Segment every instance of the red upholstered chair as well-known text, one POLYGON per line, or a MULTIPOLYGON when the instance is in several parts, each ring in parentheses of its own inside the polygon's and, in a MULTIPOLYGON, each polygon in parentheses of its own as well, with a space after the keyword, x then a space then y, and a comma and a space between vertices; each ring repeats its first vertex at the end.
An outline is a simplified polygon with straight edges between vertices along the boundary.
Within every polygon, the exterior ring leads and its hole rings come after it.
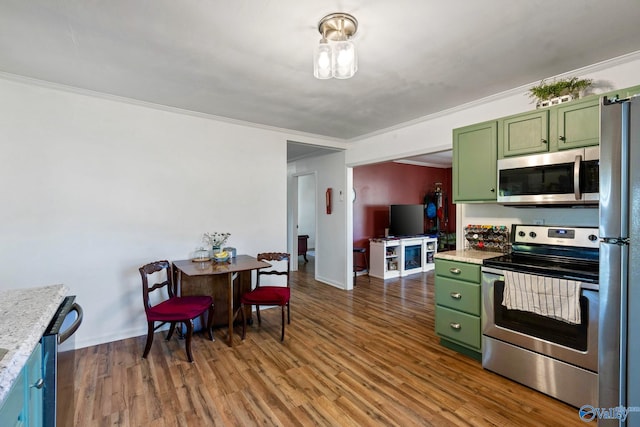
POLYGON ((166 340, 171 339, 177 323, 183 323, 186 327, 186 350, 188 362, 193 362, 191 347, 191 341, 194 327, 193 320, 208 311, 207 329, 210 340, 214 341, 212 329, 214 309, 213 299, 209 296, 178 296, 178 291, 173 279, 172 270, 169 261, 164 260, 147 264, 139 268, 142 279, 143 300, 148 324, 148 333, 143 358, 147 357, 152 345, 155 330, 165 324, 170 322, 170 328, 166 340), (161 281, 149 286, 150 276, 157 273, 161 281), (158 299, 164 297, 163 292, 156 292, 165 289, 169 299, 159 300, 153 306, 150 298, 158 299), (156 322, 161 322, 158 326, 154 326, 156 322))
POLYGON ((282 315, 282 324, 281 341, 284 341, 285 329, 285 318, 284 309, 287 308, 287 323, 290 323, 290 286, 289 282, 290 270, 290 254, 286 253, 281 253, 271 252, 269 253, 261 253, 256 256, 258 260, 278 262, 286 262, 286 270, 273 268, 274 269, 261 269, 257 271, 257 277, 256 288, 249 292, 244 293, 241 297, 241 303, 240 310, 243 322, 242 339, 244 340, 246 332, 246 322, 245 307, 255 305, 258 325, 261 325, 260 306, 280 306, 282 315), (286 285, 282 286, 267 286, 262 284, 260 279, 266 276, 285 276, 286 280, 286 285))

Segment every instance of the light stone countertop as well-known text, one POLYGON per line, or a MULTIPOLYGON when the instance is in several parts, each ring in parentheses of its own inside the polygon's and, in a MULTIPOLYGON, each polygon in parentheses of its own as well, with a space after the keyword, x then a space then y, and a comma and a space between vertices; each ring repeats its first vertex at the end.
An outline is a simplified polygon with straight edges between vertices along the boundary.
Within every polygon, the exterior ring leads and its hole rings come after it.
POLYGON ((439 252, 434 255, 435 259, 441 259, 462 262, 477 264, 482 264, 484 259, 494 258, 502 255, 502 252, 487 251, 483 251, 472 249, 466 250, 460 250, 439 252))
POLYGON ((0 360, 0 407, 6 398, 14 382, 51 321, 61 303, 68 292, 68 288, 61 284, 34 288, 16 289, 0 291, 0 348, 6 349, 7 353, 0 360))

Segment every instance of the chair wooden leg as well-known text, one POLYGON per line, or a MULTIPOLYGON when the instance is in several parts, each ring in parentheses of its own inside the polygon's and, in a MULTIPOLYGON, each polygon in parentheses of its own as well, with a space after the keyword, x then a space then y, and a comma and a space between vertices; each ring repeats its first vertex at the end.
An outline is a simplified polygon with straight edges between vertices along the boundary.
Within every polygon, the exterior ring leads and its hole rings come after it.
POLYGON ((290 324, 290 304, 291 303, 287 302, 287 312, 288 324, 290 324))
POLYGON ((208 334, 211 341, 215 341, 214 335, 213 332, 214 309, 214 304, 211 304, 211 305, 208 312, 207 329, 208 334))
POLYGON ((256 313, 258 321, 258 325, 261 326, 261 321, 260 310, 260 306, 258 305, 256 305, 256 313))
POLYGON ((191 343, 193 332, 194 325, 192 320, 191 319, 184 322, 184 323, 187 329, 186 338, 186 352, 188 361, 192 363, 193 362, 193 358, 191 350, 191 343))
POLYGON ((170 326, 169 332, 168 333, 166 337, 167 342, 169 340, 170 340, 175 330, 176 324, 176 322, 172 322, 170 326))
POLYGON ((241 304, 239 309, 241 314, 243 327, 242 328, 242 335, 241 339, 244 340, 245 340, 246 332, 246 327, 247 323, 246 318, 245 308, 244 304, 241 304))
POLYGON ((152 345, 154 334, 154 322, 150 321, 148 323, 148 331, 146 343, 142 358, 146 358, 148 355, 152 345))
POLYGON ((281 338, 281 342, 284 341, 285 329, 285 309, 284 305, 282 306, 281 307, 281 315, 282 327, 281 338))

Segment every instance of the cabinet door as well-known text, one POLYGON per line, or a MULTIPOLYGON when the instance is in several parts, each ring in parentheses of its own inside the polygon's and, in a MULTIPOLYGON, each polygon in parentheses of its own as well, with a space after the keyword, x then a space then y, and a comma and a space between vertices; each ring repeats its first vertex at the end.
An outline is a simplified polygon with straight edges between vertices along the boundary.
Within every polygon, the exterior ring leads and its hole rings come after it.
POLYGON ((27 376, 28 395, 27 405, 29 417, 28 418, 28 423, 30 427, 38 427, 43 425, 43 378, 42 359, 41 344, 38 343, 24 368, 27 376))
POLYGON ((0 426, 15 427, 20 426, 39 427, 43 425, 43 400, 42 363, 41 344, 38 343, 29 358, 26 364, 21 370, 0 410, 0 426))
POLYGON ((548 122, 549 110, 545 109, 509 117, 500 120, 498 134, 498 158, 548 152, 549 148, 548 146, 549 136, 549 126, 548 122))
POLYGON ((497 136, 497 122, 491 121, 453 130, 453 203, 476 202, 496 202, 497 136))
POLYGON ((573 101, 554 107, 556 114, 557 125, 554 129, 555 134, 554 136, 559 150, 577 148, 599 144, 599 128, 600 116, 599 97, 590 97, 589 99, 573 101))
POLYGON ((14 427, 19 426, 24 426, 26 422, 25 388, 25 381, 24 370, 21 370, 4 402, 0 408, 0 426, 14 427))

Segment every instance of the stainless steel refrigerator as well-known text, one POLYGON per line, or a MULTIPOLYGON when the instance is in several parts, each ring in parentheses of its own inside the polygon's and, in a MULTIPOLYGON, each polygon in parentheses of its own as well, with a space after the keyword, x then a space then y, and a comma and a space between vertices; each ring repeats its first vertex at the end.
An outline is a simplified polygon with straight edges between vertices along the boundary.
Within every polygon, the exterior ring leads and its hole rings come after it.
MULTIPOLYGON (((640 95, 622 100, 609 100, 605 98, 601 106, 601 134, 599 175, 600 183, 600 231, 600 248, 599 367, 598 408, 611 408, 640 409, 640 95)), ((625 421, 613 419, 599 419, 598 426, 640 426, 640 412, 629 412, 625 421)))

